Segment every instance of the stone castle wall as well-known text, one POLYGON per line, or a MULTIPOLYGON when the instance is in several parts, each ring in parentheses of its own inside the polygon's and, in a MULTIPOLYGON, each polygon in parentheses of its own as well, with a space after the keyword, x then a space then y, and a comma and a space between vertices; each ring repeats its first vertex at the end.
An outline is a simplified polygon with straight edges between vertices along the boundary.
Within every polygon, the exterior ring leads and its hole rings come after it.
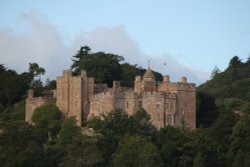
MULTIPOLYGON (((180 126, 184 123, 189 129, 194 129, 196 125, 196 113, 195 115, 196 107, 196 89, 195 84, 187 83, 187 79, 183 77, 180 82, 174 83, 170 82, 169 76, 164 76, 162 84, 155 81, 153 73, 149 68, 144 75, 143 78, 140 76, 136 76, 134 84, 134 88, 125 88, 121 86, 119 81, 113 81, 113 88, 107 88, 107 86, 103 84, 94 84, 94 78, 87 77, 86 71, 82 71, 80 76, 73 76, 70 70, 65 70, 62 76, 57 78, 56 104, 63 113, 65 117, 75 117, 77 121, 77 125, 81 126, 82 122, 95 116, 100 116, 118 108, 123 110, 130 115, 134 114, 143 107, 150 116, 152 124, 158 129, 167 125, 180 126)), ((26 101, 26 120, 30 122, 33 110, 32 106, 38 106, 48 102, 44 99, 37 99, 29 97, 26 101)))
POLYGON ((25 120, 26 121, 30 123, 32 123, 32 118, 35 108, 36 108, 43 105, 44 104, 55 104, 55 100, 54 98, 44 97, 34 97, 34 95, 33 90, 29 90, 27 99, 26 100, 26 105, 25 103, 26 107, 25 120))

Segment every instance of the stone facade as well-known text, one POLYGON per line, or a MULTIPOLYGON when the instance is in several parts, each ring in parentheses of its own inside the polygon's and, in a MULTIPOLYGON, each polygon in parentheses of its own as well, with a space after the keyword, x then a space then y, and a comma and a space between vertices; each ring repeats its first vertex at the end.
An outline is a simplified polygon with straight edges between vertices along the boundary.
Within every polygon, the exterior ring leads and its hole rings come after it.
MULTIPOLYGON (((63 113, 65 117, 75 116, 77 123, 81 127, 82 122, 93 117, 108 113, 112 110, 119 108, 125 111, 130 115, 135 113, 142 108, 146 110, 146 111, 151 117, 152 124, 159 129, 167 125, 180 126, 184 124, 191 129, 195 129, 196 125, 196 88, 195 84, 187 83, 187 79, 183 76, 181 82, 173 83, 170 82, 169 76, 164 76, 163 81, 160 83, 155 81, 155 76, 149 67, 143 77, 139 76, 136 76, 134 84, 134 88, 121 87, 119 81, 113 81, 113 88, 109 88, 104 84, 94 84, 94 78, 87 77, 86 71, 82 71, 81 76, 73 76, 70 70, 65 70, 62 76, 57 78, 57 87, 55 95, 55 103, 63 113)), ((31 117, 33 113, 34 107, 48 102, 45 100, 41 102, 35 100, 36 98, 29 96, 26 102, 26 121, 31 121, 31 117)))
POLYGON ((36 108, 44 104, 54 104, 55 102, 55 98, 47 97, 48 96, 40 97, 34 97, 34 93, 33 90, 29 90, 28 92, 28 96, 26 100, 26 106, 25 121, 30 122, 28 123, 32 123, 32 116, 35 108, 36 108))

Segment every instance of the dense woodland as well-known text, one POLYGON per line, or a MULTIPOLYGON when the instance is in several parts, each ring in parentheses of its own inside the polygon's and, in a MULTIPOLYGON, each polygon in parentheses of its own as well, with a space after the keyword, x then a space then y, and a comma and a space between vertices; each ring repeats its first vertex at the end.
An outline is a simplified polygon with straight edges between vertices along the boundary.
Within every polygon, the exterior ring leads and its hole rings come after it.
MULTIPOLYGON (((250 78, 250 60, 243 62, 236 56, 230 60, 228 68, 222 72, 217 68, 212 71, 211 79, 197 88, 197 129, 191 131, 184 126, 180 128, 168 126, 157 131, 151 124, 149 115, 143 110, 138 111, 135 115, 129 116, 122 110, 115 110, 106 115, 92 119, 85 123, 82 128, 76 126, 75 118, 64 119, 60 110, 55 105, 45 105, 36 109, 32 118, 34 123, 32 126, 24 121, 25 105, 25 100, 28 89, 34 89, 37 96, 43 94, 46 90, 56 88, 55 81, 46 81, 45 85, 40 78, 46 71, 36 63, 31 63, 27 72, 19 74, 15 71, 7 68, 4 64, 0 65, 0 167, 7 167, 17 166, 24 167, 34 166, 49 167, 62 166, 71 167, 164 167, 250 167, 250 78)), ((109 53, 100 52, 92 53, 89 47, 83 46, 72 59, 72 71, 76 75, 83 69, 87 70, 89 75, 95 77, 97 83, 107 83, 110 87, 113 80, 121 80, 123 86, 133 86, 134 75, 141 75, 146 71, 137 66, 125 62, 123 57, 109 53)), ((155 72, 157 80, 162 80, 161 74, 155 72)))

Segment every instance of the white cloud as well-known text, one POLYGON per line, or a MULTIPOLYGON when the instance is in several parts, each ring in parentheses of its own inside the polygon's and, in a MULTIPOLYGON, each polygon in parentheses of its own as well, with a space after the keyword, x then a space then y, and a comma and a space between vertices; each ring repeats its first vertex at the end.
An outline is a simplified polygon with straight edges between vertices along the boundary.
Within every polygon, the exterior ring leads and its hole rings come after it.
POLYGON ((167 71, 173 81, 180 80, 181 76, 187 76, 191 82, 200 83, 204 81, 208 78, 208 74, 200 69, 190 68, 178 62, 174 57, 167 54, 163 55, 146 55, 140 48, 138 42, 131 38, 122 26, 118 26, 113 28, 108 28, 102 27, 90 32, 82 32, 75 36, 72 41, 66 42, 70 45, 65 45, 62 33, 44 17, 34 12, 21 14, 21 21, 26 23, 26 29, 18 32, 11 28, 0 28, 0 64, 4 64, 8 67, 15 69, 20 72, 28 69, 28 62, 36 62, 46 69, 46 76, 52 79, 61 74, 63 69, 70 68, 71 63, 71 58, 81 46, 86 45, 90 46, 93 52, 102 51, 118 54, 124 57, 126 61, 132 64, 137 64, 144 67, 147 67, 147 61, 151 60, 151 69, 164 73, 164 68, 163 63, 167 61, 167 71))

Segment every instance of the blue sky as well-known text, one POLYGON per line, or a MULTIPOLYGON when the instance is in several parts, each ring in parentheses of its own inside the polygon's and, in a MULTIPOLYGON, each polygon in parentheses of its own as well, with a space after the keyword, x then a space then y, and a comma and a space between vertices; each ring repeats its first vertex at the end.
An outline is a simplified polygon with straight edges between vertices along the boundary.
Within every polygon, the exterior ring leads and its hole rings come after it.
POLYGON ((165 73, 163 62, 167 62, 167 72, 174 80, 178 80, 182 75, 186 75, 191 81, 199 84, 209 79, 210 73, 216 64, 223 71, 227 66, 229 61, 234 55, 238 55, 244 62, 250 54, 250 1, 246 0, 171 0, 128 0, 124 1, 120 0, 88 0, 90 1, 76 0, 72 1, 56 0, 51 1, 47 0, 40 1, 28 0, 9 0, 0 2, 0 62, 19 71, 27 70, 28 62, 36 61, 47 69, 47 77, 54 79, 55 76, 59 75, 64 68, 69 68, 71 61, 70 59, 81 45, 89 45, 95 51, 105 51, 123 55, 128 62, 146 67, 148 59, 152 61, 151 67, 160 72, 165 73), (54 67, 53 63, 58 60, 58 65, 54 67), (15 48, 13 51, 13 44, 15 48))

